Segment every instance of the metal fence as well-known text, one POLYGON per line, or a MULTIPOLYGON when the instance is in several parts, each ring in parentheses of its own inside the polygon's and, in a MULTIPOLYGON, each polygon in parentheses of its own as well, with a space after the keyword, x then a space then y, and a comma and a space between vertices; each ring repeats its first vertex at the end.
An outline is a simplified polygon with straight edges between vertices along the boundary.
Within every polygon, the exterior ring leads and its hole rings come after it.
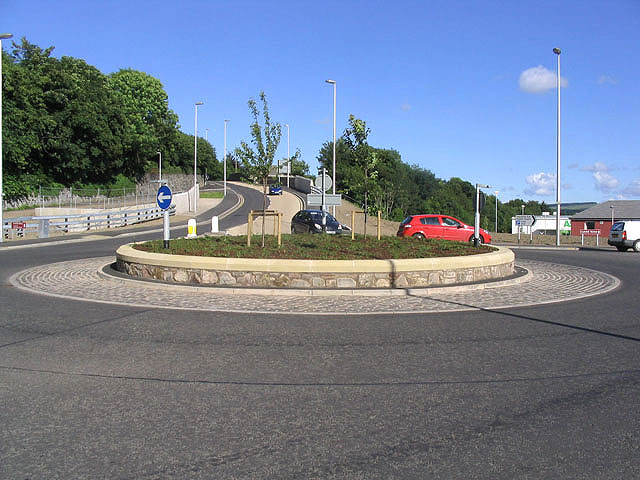
MULTIPOLYGON (((147 205, 130 209, 126 209, 103 212, 95 212, 79 214, 70 214, 66 213, 57 215, 22 217, 3 219, 2 231, 5 238, 10 239, 30 237, 47 238, 51 235, 122 227, 161 218, 165 211, 156 206, 147 205)), ((169 215, 175 215, 175 205, 169 209, 169 215)))

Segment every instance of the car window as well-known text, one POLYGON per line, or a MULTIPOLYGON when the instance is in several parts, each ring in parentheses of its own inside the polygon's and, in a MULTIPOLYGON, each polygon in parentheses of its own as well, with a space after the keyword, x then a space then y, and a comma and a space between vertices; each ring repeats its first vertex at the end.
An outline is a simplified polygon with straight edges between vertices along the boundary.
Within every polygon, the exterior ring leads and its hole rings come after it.
POLYGON ((451 218, 447 217, 442 217, 443 224, 446 226, 450 226, 457 227, 461 225, 459 222, 451 218))
POLYGON ((611 227, 611 231, 620 231, 624 230, 624 227, 625 223, 623 222, 617 222, 611 227))
POLYGON ((425 217, 421 218, 421 223, 425 225, 438 225, 439 227, 440 223, 438 217, 425 217))
POLYGON ((413 218, 413 216, 408 216, 400 223, 404 225, 406 224, 410 224, 413 218))

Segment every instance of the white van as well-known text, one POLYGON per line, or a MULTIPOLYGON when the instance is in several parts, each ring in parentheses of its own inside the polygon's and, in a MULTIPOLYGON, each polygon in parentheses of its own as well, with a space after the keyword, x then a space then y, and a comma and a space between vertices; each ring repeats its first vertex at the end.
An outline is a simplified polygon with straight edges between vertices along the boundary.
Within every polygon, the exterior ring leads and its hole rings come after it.
POLYGON ((640 221, 619 221, 614 223, 609 233, 608 244, 616 247, 620 251, 624 252, 630 248, 633 248, 635 252, 640 252, 640 221))

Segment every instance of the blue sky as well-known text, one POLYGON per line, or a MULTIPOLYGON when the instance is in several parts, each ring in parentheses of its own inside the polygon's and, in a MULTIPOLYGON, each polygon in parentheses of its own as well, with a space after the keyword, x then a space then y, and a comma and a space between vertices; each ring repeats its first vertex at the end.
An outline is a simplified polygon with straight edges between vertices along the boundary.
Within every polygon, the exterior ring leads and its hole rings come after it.
MULTIPOLYGON (((370 145, 399 150, 404 162, 430 170, 439 178, 459 177, 470 182, 489 184, 503 202, 515 197, 555 203, 556 147, 556 57, 552 48, 561 47, 562 106, 562 202, 640 198, 640 0, 430 1, 264 1, 230 0, 170 1, 3 0, 0 4, 0 30, 44 47, 55 46, 54 55, 80 57, 107 74, 126 67, 141 70, 161 80, 169 96, 170 107, 178 114, 183 132, 194 133, 194 102, 205 101, 198 111, 198 127, 222 156, 224 119, 228 119, 227 150, 250 138, 247 100, 265 90, 273 120, 290 125, 291 154, 298 148, 314 172, 319 148, 332 137, 333 87, 324 80, 337 80, 337 136, 345 130, 349 113, 365 120, 371 129, 370 145)), ((287 155, 287 139, 285 127, 278 156, 287 155)))

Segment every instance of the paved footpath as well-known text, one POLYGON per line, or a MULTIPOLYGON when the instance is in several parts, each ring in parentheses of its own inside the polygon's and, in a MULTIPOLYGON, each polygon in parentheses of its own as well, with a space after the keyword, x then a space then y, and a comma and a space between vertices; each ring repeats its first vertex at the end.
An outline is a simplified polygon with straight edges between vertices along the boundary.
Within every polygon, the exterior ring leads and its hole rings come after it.
POLYGON ((567 301, 605 293, 618 287, 620 282, 616 277, 589 269, 564 265, 524 260, 516 261, 517 266, 528 271, 527 275, 514 280, 476 285, 424 289, 371 291, 362 294, 349 291, 334 295, 321 290, 292 292, 255 290, 248 294, 246 290, 215 287, 195 287, 127 279, 105 273, 103 269, 114 261, 113 256, 56 263, 32 268, 15 274, 10 282, 18 288, 34 293, 87 301, 143 307, 213 311, 289 314, 328 314, 332 315, 447 312, 483 309, 498 309, 567 301))

